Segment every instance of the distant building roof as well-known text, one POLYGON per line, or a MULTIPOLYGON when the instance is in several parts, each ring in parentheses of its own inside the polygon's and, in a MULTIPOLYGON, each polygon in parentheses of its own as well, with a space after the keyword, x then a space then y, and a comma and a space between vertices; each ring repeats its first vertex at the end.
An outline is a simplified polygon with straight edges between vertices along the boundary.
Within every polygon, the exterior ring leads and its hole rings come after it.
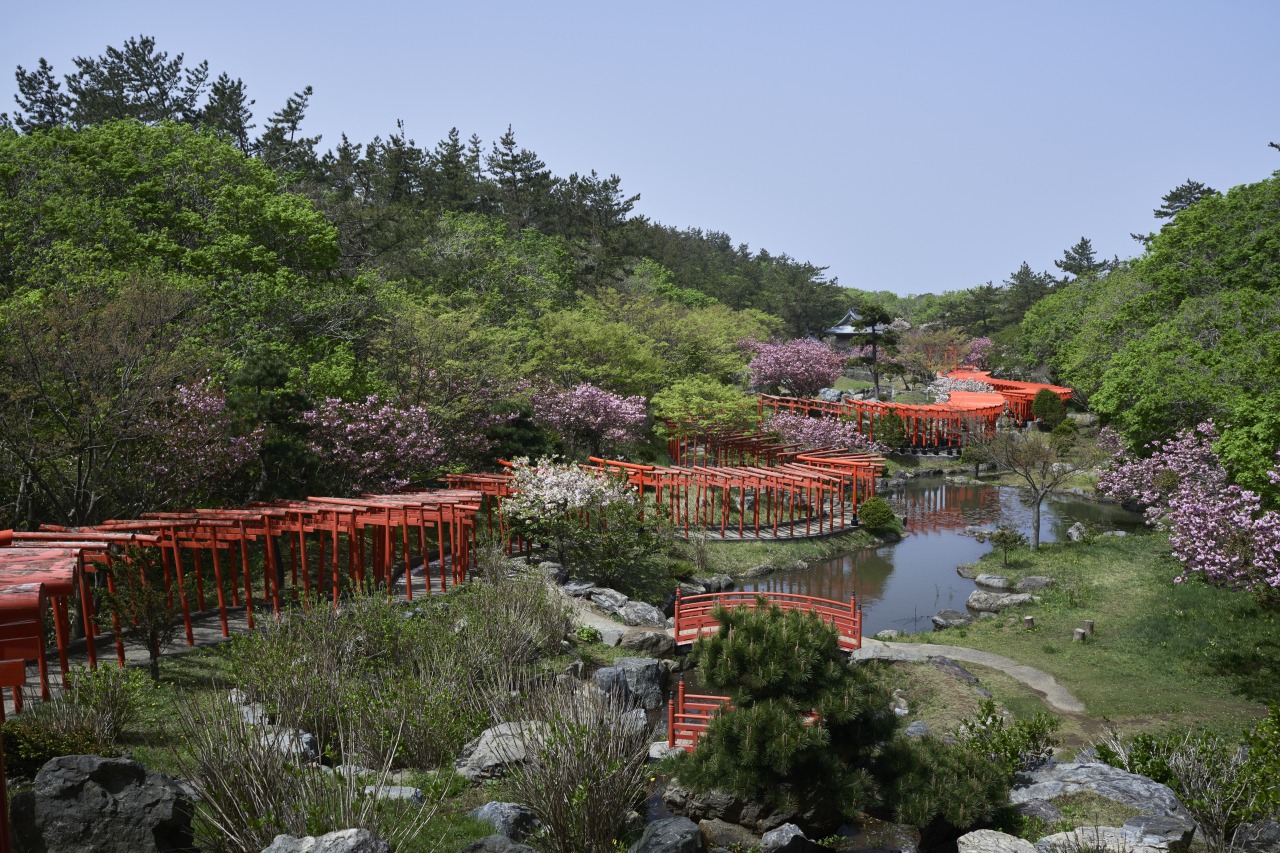
POLYGON ((824 335, 833 335, 838 337, 865 334, 874 334, 874 330, 863 323, 863 317, 852 307, 838 324, 824 331, 824 335))

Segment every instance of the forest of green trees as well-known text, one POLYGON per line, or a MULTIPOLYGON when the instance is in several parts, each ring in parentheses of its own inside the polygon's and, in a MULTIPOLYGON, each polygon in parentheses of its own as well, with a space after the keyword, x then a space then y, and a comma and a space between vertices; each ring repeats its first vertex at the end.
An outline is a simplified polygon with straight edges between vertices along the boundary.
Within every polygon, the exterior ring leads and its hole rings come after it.
POLYGON ((1081 399, 1138 444, 1212 417, 1225 424, 1223 452, 1244 483, 1262 489, 1279 433, 1280 330, 1280 175, 1221 194, 1190 180, 1164 198, 1160 232, 1139 237, 1144 253, 1132 261, 1098 259, 1087 238, 1066 249, 1053 274, 1023 265, 1002 282, 913 297, 844 289, 815 264, 737 244, 721 231, 669 227, 637 214, 620 178, 589 171, 558 177, 509 130, 491 144, 456 130, 432 146, 421 146, 398 130, 360 144, 343 137, 329 147, 304 132, 310 88, 303 88, 257 126, 245 83, 137 37, 60 75, 43 60, 34 70, 17 68, 17 109, 0 121, 0 525, 78 524, 176 505, 300 495, 347 482, 307 435, 328 423, 325 407, 366 405, 366 419, 415 412, 432 432, 410 481, 540 448, 545 439, 530 421, 529 390, 589 381, 613 393, 649 397, 684 378, 737 382, 751 356, 739 342, 818 335, 855 303, 874 305, 914 326, 993 338, 997 365, 1014 373, 1045 375, 1079 390, 1081 399), (212 433, 253 458, 210 458, 212 433))

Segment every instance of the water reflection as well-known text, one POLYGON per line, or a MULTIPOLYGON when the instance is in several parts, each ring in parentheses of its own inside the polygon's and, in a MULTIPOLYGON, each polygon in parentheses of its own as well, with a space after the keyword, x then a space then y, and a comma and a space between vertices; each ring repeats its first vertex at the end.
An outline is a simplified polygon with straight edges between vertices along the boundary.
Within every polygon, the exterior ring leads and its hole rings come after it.
MULTIPOLYGON (((804 571, 775 573, 743 583, 745 589, 806 594, 843 601, 854 593, 864 607, 864 635, 891 628, 901 631, 931 630, 930 616, 943 608, 960 609, 976 585, 956 574, 956 565, 974 562, 991 548, 962 533, 968 525, 1014 524, 1029 537, 1033 507, 1024 492, 1014 488, 972 484, 953 484, 940 479, 914 480, 882 494, 907 521, 907 535, 900 543, 870 548, 819 563, 804 571)), ((1042 507, 1041 542, 1065 540, 1069 527, 1079 520, 1098 530, 1134 530, 1141 527, 1141 517, 1113 505, 1100 505, 1073 497, 1048 498, 1042 507)))

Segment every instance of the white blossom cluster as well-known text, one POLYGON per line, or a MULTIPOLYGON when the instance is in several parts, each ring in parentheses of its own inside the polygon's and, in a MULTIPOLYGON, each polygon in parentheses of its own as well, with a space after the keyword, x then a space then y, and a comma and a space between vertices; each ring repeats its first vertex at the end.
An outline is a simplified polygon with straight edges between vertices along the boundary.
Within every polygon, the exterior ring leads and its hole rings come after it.
POLYGON ((599 470, 584 468, 578 465, 559 461, 552 457, 542 457, 534 464, 526 456, 513 460, 513 495, 504 501, 503 511, 517 519, 535 519, 550 515, 561 515, 569 512, 590 511, 622 500, 635 501, 635 493, 624 479, 599 470))
POLYGON ((996 393, 994 387, 978 380, 957 380, 941 376, 928 386, 927 390, 936 403, 946 402, 949 398, 951 392, 957 391, 981 393, 996 393))

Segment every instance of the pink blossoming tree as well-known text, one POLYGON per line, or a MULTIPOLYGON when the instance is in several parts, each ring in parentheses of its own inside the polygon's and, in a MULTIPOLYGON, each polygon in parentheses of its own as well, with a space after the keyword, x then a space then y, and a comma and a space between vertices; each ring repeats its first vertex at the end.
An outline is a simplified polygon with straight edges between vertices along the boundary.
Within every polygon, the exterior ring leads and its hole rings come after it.
POLYGON ((641 437, 646 420, 646 399, 641 396, 623 397, 587 383, 582 383, 567 390, 552 390, 534 395, 532 399, 535 421, 557 433, 561 437, 570 456, 575 456, 579 450, 587 450, 592 456, 615 452, 620 446, 636 441, 641 437))
POLYGON ((810 397, 825 387, 830 387, 841 374, 848 357, 835 351, 824 343, 807 339, 797 339, 784 343, 747 342, 743 345, 757 353, 749 365, 751 385, 759 390, 772 390, 779 387, 796 396, 810 397))
POLYGON ((806 449, 827 448, 837 448, 878 453, 888 452, 888 448, 868 440, 866 436, 860 433, 854 423, 827 417, 814 417, 784 412, 778 412, 771 415, 762 425, 762 431, 774 434, 787 443, 799 445, 806 449))
POLYGON ((404 404, 372 395, 363 400, 352 402, 329 398, 301 417, 311 429, 306 440, 307 448, 318 461, 320 477, 328 488, 337 494, 348 495, 364 492, 385 492, 403 489, 416 477, 428 475, 438 469, 445 461, 440 442, 423 406, 404 404))

